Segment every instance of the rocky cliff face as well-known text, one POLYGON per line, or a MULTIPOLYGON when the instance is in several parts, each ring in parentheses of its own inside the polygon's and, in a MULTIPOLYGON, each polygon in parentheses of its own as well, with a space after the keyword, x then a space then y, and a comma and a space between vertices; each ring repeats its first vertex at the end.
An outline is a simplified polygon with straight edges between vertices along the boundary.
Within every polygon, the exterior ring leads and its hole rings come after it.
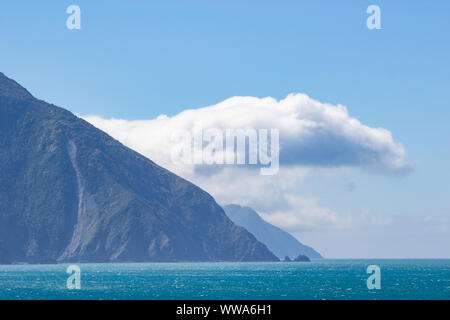
POLYGON ((17 83, 0 73, 0 263, 106 262, 185 261, 273 261, 277 259, 268 249, 246 230, 233 224, 209 194, 185 180, 160 167, 150 160, 124 146, 106 134, 66 110, 36 99, 17 83))

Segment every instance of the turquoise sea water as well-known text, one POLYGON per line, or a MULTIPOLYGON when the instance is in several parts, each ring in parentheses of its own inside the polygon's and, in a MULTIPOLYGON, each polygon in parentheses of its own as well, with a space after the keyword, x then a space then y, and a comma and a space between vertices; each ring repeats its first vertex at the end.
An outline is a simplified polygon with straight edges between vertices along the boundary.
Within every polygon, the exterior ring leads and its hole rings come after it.
POLYGON ((66 272, 68 264, 52 265, 0 265, 0 299, 450 299, 450 260, 322 260, 309 263, 152 263, 114 264, 77 264, 81 269, 81 290, 70 290, 66 288, 66 281, 69 276, 66 272), (368 290, 366 281, 370 275, 365 272, 368 265, 378 265, 381 269, 381 289, 368 290))

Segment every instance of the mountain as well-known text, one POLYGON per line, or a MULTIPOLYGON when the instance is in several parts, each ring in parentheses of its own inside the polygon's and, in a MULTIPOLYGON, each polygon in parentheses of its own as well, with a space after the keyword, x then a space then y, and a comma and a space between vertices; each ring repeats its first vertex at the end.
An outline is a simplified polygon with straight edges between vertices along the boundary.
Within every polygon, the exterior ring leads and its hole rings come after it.
POLYGON ((17 83, 0 73, 0 264, 21 263, 92 262, 209 261, 278 261, 276 257, 249 232, 233 223, 210 195, 191 183, 179 177, 132 150, 68 111, 37 99, 17 83))
POLYGON ((312 259, 319 259, 323 257, 313 249, 303 244, 287 232, 267 222, 260 217, 256 211, 249 207, 244 207, 234 204, 223 206, 223 208, 230 219, 236 224, 245 228, 255 236, 260 241, 266 245, 279 259, 283 259, 287 256, 293 259, 300 255, 304 255, 312 259))

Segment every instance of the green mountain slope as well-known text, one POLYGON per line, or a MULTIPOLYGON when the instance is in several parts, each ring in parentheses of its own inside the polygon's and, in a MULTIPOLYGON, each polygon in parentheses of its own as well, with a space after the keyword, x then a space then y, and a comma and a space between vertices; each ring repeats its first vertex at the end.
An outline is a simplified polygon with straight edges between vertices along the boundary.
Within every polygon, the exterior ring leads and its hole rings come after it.
POLYGON ((315 259, 319 259, 323 257, 315 250, 303 244, 287 232, 267 222, 260 217, 256 211, 248 207, 243 207, 234 204, 230 204, 223 207, 229 218, 236 224, 245 228, 253 234, 257 239, 263 243, 276 255, 281 259, 284 259, 287 255, 292 259, 296 258, 300 255, 305 255, 310 258, 315 259))
POLYGON ((131 150, 85 121, 65 110, 36 99, 17 83, 0 73, 0 263, 100 262, 189 261, 273 261, 277 259, 267 248, 243 228, 233 224, 209 194, 185 180, 160 167, 150 160, 131 150))

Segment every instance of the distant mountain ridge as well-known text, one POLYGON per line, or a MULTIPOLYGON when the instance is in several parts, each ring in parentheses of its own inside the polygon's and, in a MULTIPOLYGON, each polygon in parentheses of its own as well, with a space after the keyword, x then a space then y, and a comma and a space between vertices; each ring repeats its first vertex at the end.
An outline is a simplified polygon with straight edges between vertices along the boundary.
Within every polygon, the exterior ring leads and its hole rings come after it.
POLYGON ((209 261, 278 261, 276 257, 248 231, 234 224, 209 194, 120 143, 105 133, 68 111, 37 99, 17 83, 0 73, 0 264, 21 263, 92 262, 209 261))
POLYGON ((284 259, 287 255, 293 260, 300 255, 305 255, 312 259, 319 259, 323 257, 316 251, 310 247, 303 244, 287 232, 263 220, 256 211, 249 207, 244 207, 234 204, 232 204, 223 206, 223 208, 230 219, 236 224, 245 228, 255 236, 260 241, 266 245, 279 259, 284 259))

